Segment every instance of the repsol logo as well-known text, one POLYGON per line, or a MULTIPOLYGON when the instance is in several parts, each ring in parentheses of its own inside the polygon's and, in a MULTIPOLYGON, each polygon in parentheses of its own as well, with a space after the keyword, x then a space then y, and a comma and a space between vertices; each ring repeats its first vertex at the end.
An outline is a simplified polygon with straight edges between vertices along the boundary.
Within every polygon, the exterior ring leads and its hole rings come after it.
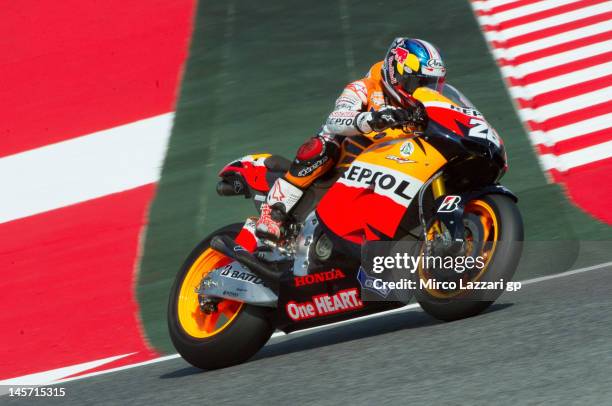
POLYGON ((347 180, 368 186, 373 185, 383 190, 387 190, 400 197, 400 198, 409 200, 412 199, 412 195, 407 194, 407 190, 411 183, 406 180, 398 180, 393 174, 380 171, 376 171, 354 164, 341 177, 347 180))

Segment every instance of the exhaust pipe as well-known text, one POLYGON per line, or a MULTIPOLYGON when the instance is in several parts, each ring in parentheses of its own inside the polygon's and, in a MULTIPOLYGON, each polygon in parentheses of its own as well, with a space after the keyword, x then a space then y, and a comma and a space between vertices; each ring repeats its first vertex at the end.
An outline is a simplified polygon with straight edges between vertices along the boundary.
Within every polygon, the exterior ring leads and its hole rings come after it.
POLYGON ((282 272, 276 270, 268 265, 263 263, 228 236, 220 235, 212 238, 210 245, 212 248, 229 257, 235 260, 249 269, 264 281, 265 285, 277 291, 277 289, 282 272))

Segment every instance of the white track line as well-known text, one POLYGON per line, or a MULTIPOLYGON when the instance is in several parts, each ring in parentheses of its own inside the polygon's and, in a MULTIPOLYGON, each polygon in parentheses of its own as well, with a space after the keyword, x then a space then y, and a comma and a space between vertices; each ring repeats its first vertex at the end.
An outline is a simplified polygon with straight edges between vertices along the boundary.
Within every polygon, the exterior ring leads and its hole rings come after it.
MULTIPOLYGON (((130 369, 142 366, 154 364, 174 359, 181 358, 178 353, 169 355, 138 363, 123 366, 115 368, 83 375, 76 377, 70 378, 48 383, 48 385, 60 385, 64 383, 80 380, 130 369)), ((291 334, 297 334, 315 331, 338 325, 348 324, 372 318, 379 317, 390 314, 403 312, 419 308, 419 305, 415 303, 396 309, 339 322, 297 331, 291 334)), ((612 266, 612 261, 578 269, 567 271, 562 273, 529 279, 520 282, 526 285, 587 272, 612 266)), ((277 332, 272 335, 272 338, 286 335, 281 332, 277 332)))
POLYGON ((0 160, 0 176, 2 188, 2 199, 0 199, 0 223, 6 222, 134 188, 155 182, 159 179, 159 175, 171 129, 173 113, 168 113, 95 133, 5 157, 0 160))
POLYGON ((488 11, 496 7, 513 3, 516 3, 520 0, 472 0, 472 5, 475 10, 481 10, 488 11))
POLYGON ((608 113, 603 115, 561 127, 546 131, 546 137, 547 141, 554 144, 565 140, 578 137, 598 131, 610 128, 612 127, 612 113, 608 113))
MULTIPOLYGON (((612 112, 604 115, 598 116, 591 119, 585 120, 551 130, 543 131, 538 130, 529 132, 529 138, 534 145, 542 144, 548 146, 552 146, 559 142, 570 139, 575 138, 606 129, 611 128, 612 112)), ((600 147, 590 151, 598 160, 607 158, 608 153, 600 147)), ((569 160, 578 161, 582 161, 583 158, 587 158, 588 154, 584 155, 572 155, 574 157, 569 160)), ((554 155, 550 155, 548 159, 550 159, 554 155)), ((570 165, 570 167, 574 167, 578 165, 570 165)), ((571 153, 576 154, 578 151, 571 153)), ((599 146, 595 145, 593 148, 599 146)))
MULTIPOLYGON (((502 34, 506 40, 522 35, 538 31, 563 24, 612 11, 612 2, 606 2, 560 14, 554 15, 543 19, 501 30, 490 30, 496 31, 502 34)), ((489 25, 494 26, 499 24, 495 16, 478 16, 481 25, 489 25)))
MULTIPOLYGON (((549 0, 518 7, 504 11, 482 15, 478 17, 483 25, 487 25, 493 27, 519 17, 526 17, 534 13, 528 9, 534 10, 535 8, 539 8, 543 11, 557 8, 557 3, 561 6, 573 3, 579 3, 583 0, 549 0)), ((551 16, 537 20, 517 25, 497 31, 505 32, 518 27, 526 26, 530 29, 530 25, 538 22, 547 20, 553 17, 561 16, 579 11, 588 7, 583 6, 577 10, 567 11, 563 13, 557 11, 557 13, 551 16)), ((533 27, 540 27, 538 24, 533 27)))
POLYGON ((521 55, 549 48, 555 46, 584 38, 590 37, 607 32, 611 31, 612 27, 609 21, 602 22, 562 33, 538 39, 533 41, 507 48, 515 57, 521 55))
POLYGON ((595 270, 601 269, 607 267, 612 267, 612 261, 604 263, 598 264, 592 266, 581 268, 574 270, 570 270, 562 273, 533 278, 520 282, 524 285, 527 285, 555 279, 562 277, 571 276, 595 270))
POLYGON ((496 13, 494 15, 495 20, 499 23, 522 17, 558 7, 569 4, 578 2, 582 0, 549 0, 538 2, 496 13))
POLYGON ((509 88, 511 92, 523 91, 532 96, 531 98, 541 94, 560 89, 609 75, 612 70, 612 62, 606 63, 568 73, 525 85, 526 86, 514 86, 509 88))
MULTIPOLYGON (((570 50, 516 65, 510 66, 502 66, 501 70, 504 77, 511 77, 520 78, 533 73, 565 64, 571 61, 580 60, 608 53, 612 56, 612 40, 609 40, 570 50)), ((503 52, 502 58, 512 61, 513 57, 506 52, 500 51, 503 52)))
POLYGON ((612 141, 608 141, 603 143, 584 148, 571 152, 559 155, 547 154, 540 155, 540 159, 546 170, 555 169, 562 171, 562 172, 580 166, 601 160, 612 158, 612 141))
POLYGON ((48 371, 41 372, 4 380, 0 381, 0 386, 14 386, 37 385, 43 385, 56 380, 88 370, 92 369, 128 356, 136 353, 125 354, 102 359, 60 368, 48 371))
POLYGON ((526 108, 519 110, 519 114, 524 121, 532 120, 538 122, 543 122, 554 117, 598 104, 610 99, 612 95, 612 85, 605 88, 580 95, 557 102, 537 107, 536 109, 526 108))

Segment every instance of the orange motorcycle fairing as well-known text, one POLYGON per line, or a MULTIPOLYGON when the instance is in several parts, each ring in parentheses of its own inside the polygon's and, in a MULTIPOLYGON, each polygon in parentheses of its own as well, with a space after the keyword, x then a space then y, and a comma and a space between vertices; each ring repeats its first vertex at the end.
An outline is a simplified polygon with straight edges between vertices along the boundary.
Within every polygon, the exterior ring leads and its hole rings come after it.
POLYGON ((357 157, 321 200, 316 210, 319 218, 326 228, 336 235, 352 243, 361 244, 365 241, 392 239, 407 210, 415 210, 414 216, 418 216, 417 206, 412 204, 423 184, 444 166, 447 161, 437 149, 421 138, 403 138, 391 137, 391 141, 385 141, 374 144, 357 157))

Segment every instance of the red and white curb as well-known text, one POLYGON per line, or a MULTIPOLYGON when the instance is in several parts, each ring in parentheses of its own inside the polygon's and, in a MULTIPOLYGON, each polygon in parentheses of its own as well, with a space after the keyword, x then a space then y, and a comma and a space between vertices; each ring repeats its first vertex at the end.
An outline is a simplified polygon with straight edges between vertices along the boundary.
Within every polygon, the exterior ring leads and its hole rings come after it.
POLYGON ((159 356, 146 342, 139 323, 134 283, 141 234, 160 173, 170 133, 178 85, 187 53, 195 6, 194 0, 159 2, 108 0, 103 2, 84 0, 51 3, 29 2, 3 10, 1 30, 11 41, 0 43, 0 52, 11 56, 0 63, 3 74, 3 114, 11 120, 4 120, 0 150, 0 174, 3 190, 0 206, 0 267, 7 277, 0 280, 4 302, 10 307, 1 315, 0 379, 26 375, 36 381, 117 366, 159 356))
POLYGON ((612 73, 612 2, 603 0, 472 0, 471 4, 493 54, 509 87, 509 91, 517 105, 519 114, 530 134, 531 141, 538 151, 543 169, 564 172, 591 163, 612 158, 612 73))
POLYGON ((6 222, 30 216, 153 183, 158 181, 170 134, 174 113, 169 113, 153 117, 5 157, 0 159, 0 176, 3 180, 2 210, 0 212, 0 223, 6 222))

